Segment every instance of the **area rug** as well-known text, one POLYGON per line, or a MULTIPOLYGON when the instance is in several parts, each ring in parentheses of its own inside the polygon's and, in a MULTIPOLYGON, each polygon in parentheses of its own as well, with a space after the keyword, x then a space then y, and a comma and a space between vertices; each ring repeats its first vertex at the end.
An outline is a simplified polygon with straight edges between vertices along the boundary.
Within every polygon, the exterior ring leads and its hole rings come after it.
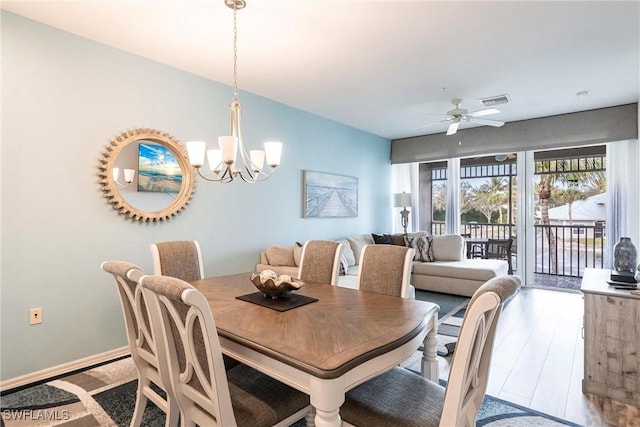
POLYGON ((439 315, 437 355, 444 357, 449 356, 454 352, 462 321, 470 298, 462 296, 454 295, 421 290, 416 289, 416 299, 418 300, 436 303, 440 306, 439 315))
MULTIPOLYGON (((66 376, 44 383, 1 394, 0 420, 1 426, 12 427, 97 427, 129 426, 134 407, 136 390, 136 371, 131 358, 127 357, 110 363, 66 376)), ((476 426, 507 427, 527 426, 579 426, 572 423, 523 407, 487 395, 479 411, 476 426)), ((148 403, 143 418, 142 426, 151 427, 164 426, 165 414, 152 403, 148 403)), ((304 427, 306 423, 302 419, 292 427, 304 427)))

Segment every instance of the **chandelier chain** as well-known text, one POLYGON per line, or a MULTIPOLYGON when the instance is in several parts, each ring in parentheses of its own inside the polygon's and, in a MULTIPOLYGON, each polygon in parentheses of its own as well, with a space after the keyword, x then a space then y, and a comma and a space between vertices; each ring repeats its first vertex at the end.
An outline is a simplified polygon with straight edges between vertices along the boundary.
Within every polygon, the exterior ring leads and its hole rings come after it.
POLYGON ((277 141, 267 141, 264 145, 264 150, 247 150, 244 144, 241 132, 241 107, 238 97, 238 26, 237 11, 243 9, 246 5, 245 0, 223 0, 226 6, 233 9, 233 86, 232 101, 229 106, 230 114, 230 134, 218 138, 219 149, 206 150, 206 141, 192 141, 187 143, 190 162, 202 178, 208 181, 227 183, 231 182, 238 178, 248 183, 252 183, 268 179, 275 168, 279 166, 282 148, 282 143, 277 141), (201 168, 205 163, 205 156, 209 164, 210 173, 203 173, 201 168), (266 165, 270 170, 265 170, 266 165))
POLYGON ((234 33, 233 44, 233 51, 234 55, 233 60, 234 67, 233 68, 233 101, 238 101, 237 76, 237 8, 235 5, 233 8, 233 29, 234 33))

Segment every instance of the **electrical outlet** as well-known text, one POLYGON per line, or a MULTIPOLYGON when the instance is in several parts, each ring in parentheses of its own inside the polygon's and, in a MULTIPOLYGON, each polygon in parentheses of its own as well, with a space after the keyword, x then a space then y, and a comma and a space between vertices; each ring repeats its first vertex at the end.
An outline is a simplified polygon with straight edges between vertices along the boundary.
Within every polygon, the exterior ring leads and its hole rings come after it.
POLYGON ((42 323, 42 308, 32 308, 30 310, 29 323, 30 325, 34 325, 42 323))

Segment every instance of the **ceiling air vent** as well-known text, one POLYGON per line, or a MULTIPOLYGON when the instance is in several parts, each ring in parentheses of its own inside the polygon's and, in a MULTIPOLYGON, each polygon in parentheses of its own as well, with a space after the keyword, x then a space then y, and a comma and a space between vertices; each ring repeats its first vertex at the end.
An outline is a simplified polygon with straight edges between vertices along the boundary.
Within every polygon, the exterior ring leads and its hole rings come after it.
POLYGON ((505 104, 509 102, 510 101, 510 97, 506 94, 497 96, 479 99, 485 107, 496 106, 496 105, 505 104))

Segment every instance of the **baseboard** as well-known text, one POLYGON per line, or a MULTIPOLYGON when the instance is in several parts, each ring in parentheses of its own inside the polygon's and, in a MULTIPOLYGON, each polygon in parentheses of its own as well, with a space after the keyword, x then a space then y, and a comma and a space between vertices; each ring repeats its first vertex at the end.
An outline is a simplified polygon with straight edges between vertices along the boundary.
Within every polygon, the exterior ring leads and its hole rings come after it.
POLYGON ((31 373, 14 378, 6 380, 0 382, 0 392, 23 386, 41 381, 77 370, 86 368, 90 366, 106 362, 129 354, 129 346, 124 346, 109 351, 97 354, 31 373))

